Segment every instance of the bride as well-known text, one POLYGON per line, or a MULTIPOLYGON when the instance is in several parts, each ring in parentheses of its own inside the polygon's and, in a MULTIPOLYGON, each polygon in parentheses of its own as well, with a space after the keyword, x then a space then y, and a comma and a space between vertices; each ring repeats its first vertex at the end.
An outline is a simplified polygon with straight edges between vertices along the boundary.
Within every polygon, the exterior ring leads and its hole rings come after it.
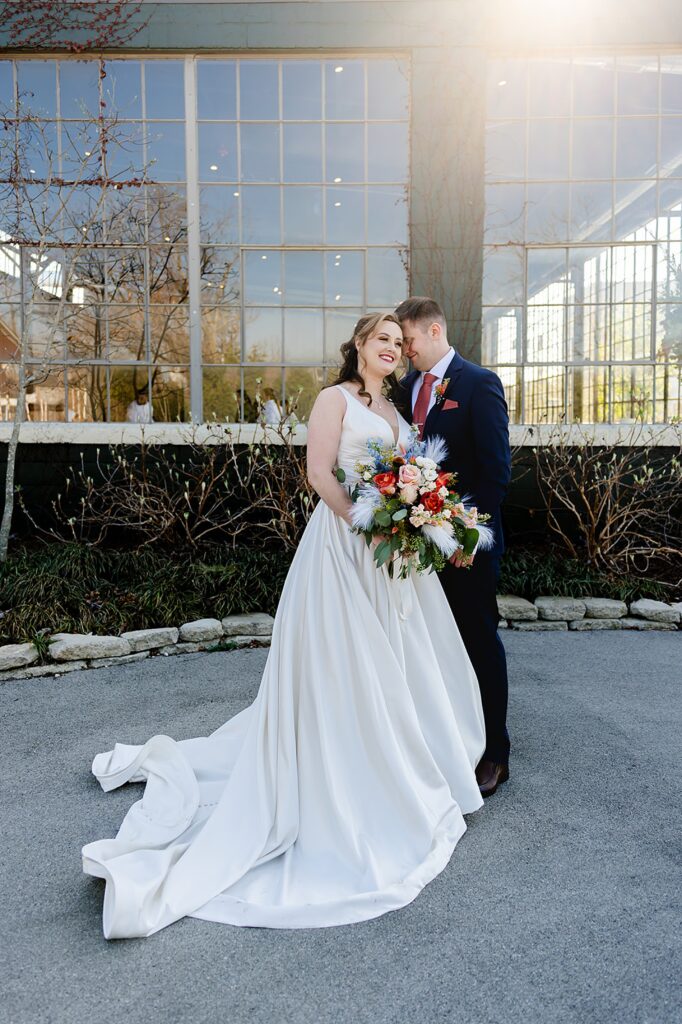
POLYGON ((320 500, 306 528, 285 581, 261 684, 255 702, 207 737, 176 741, 158 734, 141 747, 121 744, 95 758, 92 770, 105 792, 128 782, 146 781, 143 797, 130 808, 116 837, 88 843, 83 849, 83 871, 106 880, 102 923, 106 938, 148 936, 186 915, 232 925, 280 928, 324 927, 367 920, 408 904, 445 867, 466 826, 462 817, 483 805, 474 770, 486 744, 478 684, 436 574, 391 579, 385 566, 378 569, 363 537, 350 531, 351 497, 332 472, 338 465, 351 477, 370 437, 406 443, 411 427, 382 392, 401 360, 402 332, 393 314, 363 315, 342 351, 343 363, 336 384, 323 390, 314 404, 308 427, 308 474, 320 500))

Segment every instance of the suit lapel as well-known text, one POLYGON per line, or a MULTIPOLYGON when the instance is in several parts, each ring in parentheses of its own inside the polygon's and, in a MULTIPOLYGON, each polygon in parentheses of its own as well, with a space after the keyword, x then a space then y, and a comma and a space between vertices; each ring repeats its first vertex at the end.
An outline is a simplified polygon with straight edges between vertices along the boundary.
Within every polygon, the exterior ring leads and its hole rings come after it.
POLYGON ((424 427, 424 438, 434 431, 435 424, 441 412, 445 399, 452 396, 456 383, 458 377, 464 365, 464 359, 459 353, 455 352, 452 359, 449 364, 443 379, 449 379, 448 385, 442 399, 434 404, 428 414, 426 420, 424 427))
POLYGON ((404 390, 406 395, 405 404, 405 408, 409 415, 408 418, 410 423, 413 423, 412 414, 412 392, 415 381, 418 375, 419 371, 413 370, 404 376, 399 383, 404 390))

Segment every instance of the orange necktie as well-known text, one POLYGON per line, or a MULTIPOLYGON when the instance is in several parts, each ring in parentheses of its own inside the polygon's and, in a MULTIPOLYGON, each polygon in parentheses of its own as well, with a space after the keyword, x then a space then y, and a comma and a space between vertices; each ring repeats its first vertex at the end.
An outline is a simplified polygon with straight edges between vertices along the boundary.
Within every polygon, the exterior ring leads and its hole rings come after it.
POLYGON ((438 379, 437 375, 430 373, 426 373, 422 382, 413 411, 413 423, 419 426, 419 439, 423 439, 423 434, 425 422, 427 415, 434 382, 438 379))

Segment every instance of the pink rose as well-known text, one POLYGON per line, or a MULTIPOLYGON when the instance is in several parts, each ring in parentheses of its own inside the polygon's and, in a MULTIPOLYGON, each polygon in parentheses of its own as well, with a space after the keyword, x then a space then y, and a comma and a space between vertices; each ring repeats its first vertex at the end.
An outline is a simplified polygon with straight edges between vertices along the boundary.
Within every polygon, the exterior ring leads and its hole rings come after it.
POLYGON ((421 479, 421 470, 417 466, 409 464, 401 466, 399 470, 399 484, 401 487, 418 485, 421 479))
POLYGON ((418 495, 418 490, 416 486, 410 485, 405 485, 400 488, 400 500, 406 504, 412 505, 417 501, 418 495))

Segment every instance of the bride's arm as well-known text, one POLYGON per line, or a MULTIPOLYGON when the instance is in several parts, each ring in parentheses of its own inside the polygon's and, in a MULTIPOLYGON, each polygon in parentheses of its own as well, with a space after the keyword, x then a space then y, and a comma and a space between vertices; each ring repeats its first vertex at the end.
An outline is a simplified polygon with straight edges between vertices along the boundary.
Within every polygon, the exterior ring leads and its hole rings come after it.
POLYGON ((312 487, 330 509, 351 525, 350 514, 352 502, 348 493, 339 483, 334 474, 346 404, 344 397, 334 388, 327 388, 318 395, 309 418, 307 434, 307 477, 312 487))

